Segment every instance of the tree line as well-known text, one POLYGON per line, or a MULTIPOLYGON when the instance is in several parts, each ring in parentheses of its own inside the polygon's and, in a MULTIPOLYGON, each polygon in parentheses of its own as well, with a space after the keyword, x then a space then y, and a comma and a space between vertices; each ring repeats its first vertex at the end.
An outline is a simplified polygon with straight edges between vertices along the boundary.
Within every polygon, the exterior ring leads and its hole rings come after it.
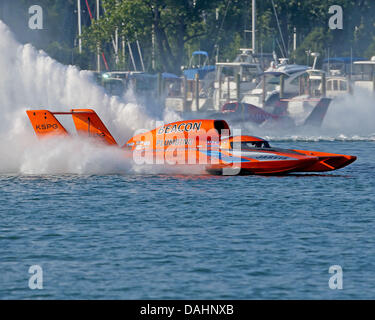
MULTIPOLYGON (((96 0, 81 0, 83 32, 82 38, 83 52, 78 53, 77 18, 77 0, 56 1, 52 0, 22 0, 18 1, 2 0, 0 7, 0 18, 5 21, 23 42, 30 42, 63 63, 76 64, 85 69, 95 69, 98 50, 103 53, 111 70, 132 70, 132 61, 139 65, 140 51, 146 71, 165 71, 179 74, 182 66, 187 65, 192 52, 196 50, 203 50, 208 52, 211 62, 232 60, 236 55, 239 48, 251 47, 251 0, 100 0, 100 19, 91 21, 86 3, 95 18, 96 0), (28 14, 27 7, 37 3, 44 9, 44 28, 37 36, 19 21, 27 21, 28 14), (133 57, 130 56, 129 48, 132 48, 133 57), (118 53, 114 50, 117 41, 118 53)), ((375 0, 256 0, 257 25, 256 32, 256 47, 258 52, 271 53, 275 51, 279 57, 286 56, 298 63, 306 64, 308 60, 307 51, 320 52, 320 58, 338 56, 358 56, 368 58, 375 54, 375 0), (331 16, 328 12, 331 5, 340 5, 343 10, 343 29, 330 30, 327 24, 331 16), (293 51, 293 36, 296 31, 297 51, 293 51)))

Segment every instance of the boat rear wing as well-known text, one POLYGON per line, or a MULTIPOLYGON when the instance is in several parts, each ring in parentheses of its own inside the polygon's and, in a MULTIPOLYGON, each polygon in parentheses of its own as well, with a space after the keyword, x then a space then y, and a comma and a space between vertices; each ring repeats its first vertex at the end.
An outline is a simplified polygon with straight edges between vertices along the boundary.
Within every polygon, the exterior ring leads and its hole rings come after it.
POLYGON ((65 135, 69 134, 63 126, 54 115, 71 115, 78 134, 82 136, 91 137, 97 137, 107 144, 112 145, 117 145, 115 140, 94 110, 90 109, 71 109, 70 112, 53 112, 46 110, 30 110, 26 111, 32 125, 36 134, 39 138, 48 136, 65 135))
POLYGON ((280 99, 280 101, 286 103, 299 101, 300 102, 317 102, 316 106, 315 106, 311 112, 305 120, 304 125, 306 125, 320 127, 328 110, 328 108, 332 100, 331 98, 321 97, 323 98, 310 98, 296 99, 292 98, 288 99, 280 99))
POLYGON ((314 126, 319 127, 321 126, 327 112, 329 106, 332 100, 333 99, 327 98, 321 98, 317 104, 306 119, 304 123, 304 125, 314 126))
POLYGON ((38 137, 41 137, 55 135, 68 135, 68 132, 66 130, 56 118, 53 113, 47 110, 28 110, 26 112, 34 129, 34 130, 38 137))

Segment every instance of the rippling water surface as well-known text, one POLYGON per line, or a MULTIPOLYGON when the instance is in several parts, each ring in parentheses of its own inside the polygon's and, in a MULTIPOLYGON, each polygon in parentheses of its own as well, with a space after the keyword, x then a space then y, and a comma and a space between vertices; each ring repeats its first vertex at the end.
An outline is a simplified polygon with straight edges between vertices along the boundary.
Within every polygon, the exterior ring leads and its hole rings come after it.
POLYGON ((125 174, 121 175, 0 175, 0 299, 25 299, 41 298, 52 299, 247 299, 375 299, 375 293, 375 200, 375 141, 352 141, 282 142, 273 145, 358 155, 358 160, 348 167, 329 174, 294 175, 271 177, 260 176, 150 175, 125 174), (28 286, 30 265, 40 265, 43 269, 43 290, 30 290, 28 286), (331 275, 328 270, 331 265, 340 265, 343 269, 343 290, 331 290, 327 284, 331 275))

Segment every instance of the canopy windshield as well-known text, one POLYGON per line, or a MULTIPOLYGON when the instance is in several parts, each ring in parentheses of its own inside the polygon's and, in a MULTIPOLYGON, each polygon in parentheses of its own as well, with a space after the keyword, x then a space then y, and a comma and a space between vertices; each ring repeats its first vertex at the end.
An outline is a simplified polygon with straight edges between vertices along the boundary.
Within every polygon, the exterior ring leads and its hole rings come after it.
POLYGON ((231 148, 234 149, 248 150, 253 149, 259 149, 270 148, 270 146, 268 142, 266 141, 242 141, 240 142, 231 142, 231 148))

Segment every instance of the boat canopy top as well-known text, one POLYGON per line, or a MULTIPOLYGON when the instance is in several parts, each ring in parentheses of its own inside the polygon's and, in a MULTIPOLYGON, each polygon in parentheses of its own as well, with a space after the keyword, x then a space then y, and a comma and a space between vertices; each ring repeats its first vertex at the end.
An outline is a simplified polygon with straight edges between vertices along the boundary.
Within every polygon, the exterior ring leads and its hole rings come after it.
POLYGON ((204 56, 208 57, 208 53, 205 51, 195 51, 191 54, 194 56, 195 55, 206 55, 204 56))

